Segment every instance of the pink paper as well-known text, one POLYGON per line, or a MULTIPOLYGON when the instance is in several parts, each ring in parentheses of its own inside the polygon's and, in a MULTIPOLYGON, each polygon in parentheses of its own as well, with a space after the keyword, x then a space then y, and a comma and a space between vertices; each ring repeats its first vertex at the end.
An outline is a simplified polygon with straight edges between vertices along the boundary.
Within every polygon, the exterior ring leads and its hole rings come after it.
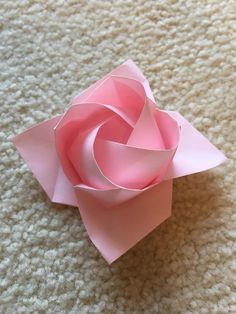
POLYGON ((209 169, 216 166, 226 160, 225 156, 177 112, 162 111, 157 108, 148 82, 141 72, 132 60, 128 60, 96 83, 74 98, 71 105, 64 114, 41 123, 16 136, 12 141, 51 200, 58 203, 78 206, 85 226, 92 241, 107 261, 111 263, 133 246, 162 222, 171 215, 172 185, 172 179, 209 169))

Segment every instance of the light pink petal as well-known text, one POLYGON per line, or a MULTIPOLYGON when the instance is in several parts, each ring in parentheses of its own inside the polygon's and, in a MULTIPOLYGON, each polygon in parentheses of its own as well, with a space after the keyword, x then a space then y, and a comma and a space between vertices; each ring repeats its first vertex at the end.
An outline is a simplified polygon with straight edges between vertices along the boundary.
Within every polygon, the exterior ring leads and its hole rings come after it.
POLYGON ((115 142, 97 139, 95 143, 95 157, 100 168, 103 174, 113 183, 120 186, 131 189, 142 189, 153 182, 158 177, 160 182, 160 173, 162 173, 162 167, 166 167, 174 155, 175 149, 171 150, 158 151, 156 150, 150 150, 133 147, 115 142))
POLYGON ((98 166, 94 156, 94 142, 96 138, 100 125, 93 129, 86 132, 79 132, 73 141, 70 147, 67 152, 67 154, 74 168, 79 175, 83 183, 92 187, 100 189, 114 188, 114 185, 109 181, 104 176, 98 166))
POLYGON ((154 113, 155 108, 154 108, 147 98, 146 101, 143 107, 143 109, 139 118, 129 138, 127 143, 128 145, 142 148, 151 149, 163 149, 165 148, 162 137, 157 124, 155 120, 154 113))
MULTIPOLYGON (((81 132, 84 133, 91 128, 95 128, 99 125, 105 121, 114 114, 110 109, 98 104, 90 103, 80 104, 71 106, 56 126, 55 129, 55 140, 57 152, 60 159, 61 164, 63 168, 64 172, 72 183, 74 185, 81 183, 81 179, 79 176, 68 155, 68 152, 74 141, 81 132)), ((76 156, 73 157, 76 158, 76 156)))
POLYGON ((177 147, 178 146, 180 137, 181 129, 177 122, 168 112, 160 110, 157 108, 155 108, 154 113, 155 119, 158 126, 158 128, 162 137, 163 142, 165 149, 172 149, 177 147))
POLYGON ((125 62, 106 75, 91 86, 78 95, 73 99, 72 104, 75 104, 85 102, 92 91, 99 87, 107 78, 113 75, 114 76, 119 76, 136 80, 140 82, 143 86, 145 90, 147 97, 154 101, 154 98, 147 80, 144 76, 141 71, 134 62, 130 59, 125 62))
POLYGON ((165 181, 142 193, 138 196, 127 202, 111 208, 107 208, 99 204, 96 199, 88 195, 86 191, 79 189, 76 192, 78 200, 79 208, 84 224, 91 239, 94 244, 101 253, 108 263, 111 263, 123 254, 170 216, 171 212, 172 192, 172 180, 168 181, 165 181))
POLYGON ((59 162, 55 148, 54 135, 54 131, 53 129, 60 119, 60 116, 50 119, 35 126, 16 136, 12 140, 13 144, 15 145, 20 154, 27 164, 51 200, 60 203, 71 205, 76 205, 77 203, 75 197, 73 188, 63 173, 61 173, 59 162), (58 192, 55 186, 57 186, 59 176, 60 178, 60 184, 63 189, 59 198, 55 196, 58 192))
POLYGON ((172 116, 178 122, 181 127, 180 140, 176 153, 165 176, 165 179, 175 178, 207 170, 216 166, 227 160, 223 153, 221 152, 212 144, 198 131, 180 114, 177 112, 172 112, 168 111, 168 114, 172 116))
POLYGON ((138 119, 140 115, 144 105, 146 97, 144 88, 141 83, 135 80, 116 76, 110 76, 99 85, 99 88, 93 90, 89 96, 87 97, 86 102, 94 102, 108 105, 113 108, 116 108, 125 114, 125 115, 129 120, 129 124, 134 124, 138 119))
POLYGON ((123 143, 127 143, 129 137, 131 133, 133 128, 124 120, 118 115, 115 115, 112 117, 101 126, 98 132, 97 137, 101 139, 111 140, 117 142, 123 143))

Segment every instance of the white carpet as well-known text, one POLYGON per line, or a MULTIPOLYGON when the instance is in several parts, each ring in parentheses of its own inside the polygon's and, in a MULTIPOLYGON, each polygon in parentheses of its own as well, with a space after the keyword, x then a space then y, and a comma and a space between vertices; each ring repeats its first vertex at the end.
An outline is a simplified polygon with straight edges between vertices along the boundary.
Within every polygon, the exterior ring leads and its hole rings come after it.
POLYGON ((236 171, 232 162, 235 157, 236 125, 236 1, 227 0, 207 1, 113 1, 6 1, 2 0, 0 7, 0 32, 1 144, 1 188, 0 235, 0 313, 80 313, 150 314, 195 313, 236 313, 236 220, 235 192, 236 171), (159 107, 179 111, 229 157, 228 162, 213 170, 174 181, 173 216, 111 266, 108 266, 89 240, 77 209, 51 204, 23 161, 8 140, 15 134, 64 110, 73 96, 129 57, 133 59, 148 77, 159 107))

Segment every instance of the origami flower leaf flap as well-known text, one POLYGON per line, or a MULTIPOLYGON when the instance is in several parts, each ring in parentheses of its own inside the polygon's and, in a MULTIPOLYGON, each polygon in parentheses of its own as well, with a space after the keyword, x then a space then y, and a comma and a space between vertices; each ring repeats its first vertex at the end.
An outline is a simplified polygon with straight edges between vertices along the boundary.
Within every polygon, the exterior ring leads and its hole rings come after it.
POLYGON ((181 126, 180 139, 178 147, 174 157, 166 174, 165 173, 165 178, 168 179, 175 178, 196 173, 207 170, 216 166, 227 160, 224 154, 220 151, 212 144, 179 113, 177 112, 167 111, 179 124, 181 126))
POLYGON ((127 202, 123 203, 111 208, 104 207, 98 203, 96 199, 88 195, 86 190, 79 189, 76 193, 77 195, 80 212, 87 231, 92 241, 101 253, 108 263, 111 263, 123 254, 166 219, 170 216, 171 212, 172 194, 172 180, 165 181, 157 185, 127 202))
POLYGON ((73 188, 71 184, 65 176, 60 166, 55 146, 54 131, 53 129, 60 119, 60 115, 49 120, 43 122, 14 137, 12 141, 23 158, 51 200, 55 202, 76 206, 77 202, 73 188))

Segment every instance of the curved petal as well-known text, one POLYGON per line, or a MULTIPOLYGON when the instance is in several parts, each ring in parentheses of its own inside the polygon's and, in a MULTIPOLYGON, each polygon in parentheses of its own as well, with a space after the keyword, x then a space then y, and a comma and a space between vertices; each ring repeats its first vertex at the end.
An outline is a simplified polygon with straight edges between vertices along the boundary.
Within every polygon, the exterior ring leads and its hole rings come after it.
POLYGON ((124 188, 137 189, 142 189, 151 184, 153 180, 158 181, 162 180, 163 171, 167 166, 175 153, 175 149, 169 150, 151 150, 134 147, 111 141, 98 139, 95 142, 94 151, 97 162, 102 172, 111 182, 124 188))
POLYGON ((114 115, 114 116, 109 119, 109 120, 102 124, 97 134, 97 138, 103 139, 110 140, 121 143, 127 143, 129 137, 133 129, 127 122, 118 115, 114 115))
POLYGON ((139 118, 133 129, 133 130, 128 140, 127 144, 131 146, 148 149, 163 149, 165 148, 161 134, 157 123, 156 123, 154 114, 155 110, 155 105, 153 104, 146 98, 144 106, 139 118))
POLYGON ((155 108, 154 113, 155 119, 162 137, 163 142, 165 149, 171 149, 176 148, 179 143, 181 130, 181 126, 178 123, 172 116, 172 115, 165 111, 155 108))
POLYGON ((96 162, 94 155, 94 142, 100 127, 100 125, 94 129, 88 131, 78 132, 71 145, 68 149, 67 154, 76 172, 80 177, 82 182, 87 185, 93 187, 101 189, 113 188, 114 186, 102 173, 96 162))
MULTIPOLYGON (((134 125, 138 119, 140 115, 144 105, 146 97, 145 91, 141 83, 133 79, 126 78, 115 76, 110 76, 101 83, 101 84, 88 95, 86 102, 94 103, 93 102, 99 103, 106 104, 113 108, 117 108, 124 113, 128 120, 128 124, 134 125)), ((76 102, 73 103, 76 104, 76 102)))
POLYGON ((126 78, 134 79, 142 84, 145 90, 147 97, 154 101, 154 98, 147 80, 142 73, 135 63, 130 59, 125 62, 106 75, 101 79, 96 82, 74 98, 71 105, 86 102, 89 95, 97 88, 109 77, 113 75, 114 76, 118 76, 126 78))
POLYGON ((55 141, 57 152, 61 162, 61 164, 66 175, 74 186, 82 181, 78 174, 75 168, 68 157, 67 152, 74 140, 80 132, 84 133, 85 132, 93 127, 94 128, 100 124, 105 121, 114 114, 110 109, 98 104, 90 103, 85 103, 87 104, 82 104, 71 106, 56 126, 55 129, 55 141))

